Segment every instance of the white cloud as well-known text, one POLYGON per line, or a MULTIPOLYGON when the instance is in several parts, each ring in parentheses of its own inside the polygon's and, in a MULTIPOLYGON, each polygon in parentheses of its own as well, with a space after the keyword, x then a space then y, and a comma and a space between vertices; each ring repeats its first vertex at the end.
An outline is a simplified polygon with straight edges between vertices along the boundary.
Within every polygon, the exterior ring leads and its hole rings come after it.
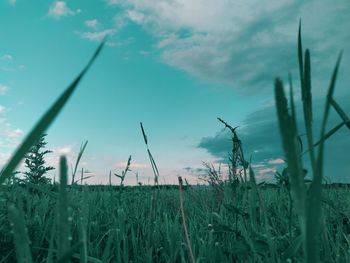
POLYGON ((68 16, 73 15, 76 13, 70 9, 64 1, 57 1, 53 3, 49 9, 48 14, 56 19, 58 19, 64 16, 68 16))
POLYGON ((2 60, 12 60, 13 58, 13 56, 9 54, 6 54, 2 56, 0 58, 2 60))
POLYGON ((16 139, 23 135, 24 133, 21 129, 17 128, 17 129, 12 130, 8 133, 8 137, 12 139, 16 139))
POLYGON ((146 22, 147 17, 141 12, 139 12, 135 10, 127 10, 126 15, 127 18, 134 22, 138 24, 142 24, 146 22))
POLYGON ((84 24, 88 27, 94 29, 96 29, 98 27, 99 23, 97 19, 93 19, 91 20, 86 20, 84 24))
POLYGON ((115 34, 116 32, 116 30, 111 28, 112 29, 106 29, 101 31, 87 32, 77 32, 81 37, 87 39, 91 41, 99 42, 105 38, 107 36, 111 36, 115 34))
MULTIPOLYGON (((273 0, 266 2, 255 0, 240 0, 234 1, 220 0, 216 1, 202 0, 161 0, 157 1, 149 0, 106 0, 107 4, 120 6, 124 9, 125 16, 128 20, 140 25, 158 40, 157 48, 160 52, 164 62, 201 79, 227 84, 234 87, 255 87, 260 90, 265 87, 271 88, 271 81, 277 75, 285 74, 296 67, 295 46, 299 17, 303 18, 303 30, 304 40, 314 43, 313 48, 318 51, 324 50, 328 52, 315 52, 315 60, 319 60, 322 55, 323 64, 328 68, 331 51, 338 50, 349 47, 350 40, 346 30, 350 25, 347 15, 350 10, 350 6, 340 2, 334 3, 330 0, 312 1, 273 0), (329 38, 329 33, 333 31, 333 37, 329 38)), ((317 71, 324 70, 321 65, 317 71)), ((322 71, 320 75, 326 74, 322 71)))
POLYGON ((53 152, 59 155, 61 155, 65 154, 65 155, 74 153, 73 148, 73 146, 69 145, 65 146, 59 147, 53 150, 53 152))
POLYGON ((284 164, 285 162, 283 159, 279 158, 275 159, 273 159, 268 161, 268 164, 274 165, 277 164, 284 164))
POLYGON ((8 0, 9 3, 13 6, 15 6, 17 1, 18 0, 8 0))
POLYGON ((7 108, 1 105, 0 106, 0 148, 1 146, 3 152, 8 152, 8 150, 12 150, 19 145, 20 141, 20 139, 23 135, 23 131, 22 130, 18 128, 14 128, 11 123, 7 120, 6 116, 6 112, 9 110, 7 108))
MULTIPOLYGON (((131 171, 133 169, 147 168, 150 167, 146 164, 140 163, 136 161, 131 160, 130 167, 131 171)), ((127 162, 125 161, 120 161, 122 162, 117 162, 115 166, 116 168, 121 169, 125 169, 127 164, 127 162)))
POLYGON ((5 107, 1 105, 0 106, 0 114, 2 114, 6 112, 7 111, 6 107, 5 107))
POLYGON ((0 152, 0 167, 1 167, 6 164, 9 159, 11 156, 11 154, 10 153, 6 153, 0 152))
POLYGON ((0 95, 4 95, 8 92, 9 88, 9 87, 5 85, 0 83, 0 95))

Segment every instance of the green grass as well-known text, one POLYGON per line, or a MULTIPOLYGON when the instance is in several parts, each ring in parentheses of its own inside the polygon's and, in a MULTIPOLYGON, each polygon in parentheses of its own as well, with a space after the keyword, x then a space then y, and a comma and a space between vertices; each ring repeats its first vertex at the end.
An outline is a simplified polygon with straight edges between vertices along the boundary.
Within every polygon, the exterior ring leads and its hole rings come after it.
MULTIPOLYGON (((216 178, 213 182, 220 182, 219 188, 214 185, 206 187, 183 186, 181 179, 179 188, 163 188, 158 185, 159 171, 148 146, 148 141, 142 122, 140 124, 147 151, 154 173, 154 187, 149 186, 127 187, 122 184, 131 161, 131 155, 124 173, 118 177, 122 179, 120 188, 110 185, 97 187, 77 185, 74 180, 79 162, 88 142, 82 145, 73 173, 71 185, 67 183, 67 162, 65 157, 60 158, 60 185, 36 185, 19 180, 19 183, 2 185, 10 177, 29 149, 52 123, 73 93, 82 78, 102 49, 103 41, 85 68, 36 124, 0 174, 0 262, 210 262, 350 262, 350 190, 340 188, 326 188, 322 186, 325 142, 345 125, 350 128, 349 117, 333 97, 341 55, 338 59, 330 81, 319 138, 315 142, 313 131, 312 87, 311 78, 311 56, 309 50, 303 51, 301 37, 301 27, 299 27, 298 50, 300 81, 304 121, 312 178, 310 186, 305 184, 303 160, 297 124, 292 78, 289 74, 290 93, 287 99, 282 80, 277 78, 275 82, 275 95, 277 115, 287 166, 285 171, 278 175, 282 183, 275 188, 256 183, 253 167, 249 166, 249 181, 244 178, 238 184, 216 178), (339 114, 342 122, 330 130, 325 131, 331 107, 339 114)), ((213 166, 208 165, 211 176, 220 176, 213 166)))

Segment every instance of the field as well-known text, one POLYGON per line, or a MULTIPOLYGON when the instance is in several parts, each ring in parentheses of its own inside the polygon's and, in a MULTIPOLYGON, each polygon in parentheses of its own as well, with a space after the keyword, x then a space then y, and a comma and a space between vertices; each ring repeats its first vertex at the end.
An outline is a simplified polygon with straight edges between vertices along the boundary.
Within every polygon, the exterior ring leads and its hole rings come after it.
MULTIPOLYGON (((16 186, 8 189, 1 196, 1 241, 0 252, 3 262, 16 262, 16 255, 14 245, 14 236, 7 218, 7 207, 11 204, 18 204, 21 216, 25 220, 33 262, 56 262, 57 251, 61 238, 66 239, 68 248, 75 248, 72 252, 72 262, 190 262, 188 247, 183 229, 178 187, 165 189, 142 186, 130 188, 78 186, 67 188, 67 196, 62 196, 63 193, 53 189, 47 189, 52 194, 36 193, 25 187, 16 186), (57 209, 64 209, 69 214, 66 222, 58 221, 63 212, 57 209), (67 197, 68 203, 60 204, 67 197)), ((297 216, 294 211, 290 214, 290 201, 287 188, 274 188, 261 186, 257 188, 258 199, 253 203, 254 190, 227 185, 223 189, 222 198, 210 187, 185 187, 183 194, 183 202, 188 232, 196 262, 301 262, 303 257, 301 234, 297 216)), ((350 221, 350 190, 337 187, 324 190, 322 205, 325 223, 322 232, 321 258, 326 262, 350 262, 350 221)), ((20 242, 21 248, 26 258, 25 243, 20 242)))
MULTIPOLYGON (((311 85, 310 52, 302 50, 301 29, 299 26, 298 53, 303 112, 307 142, 305 155, 300 146, 300 138, 296 118, 292 80, 289 76, 289 93, 286 97, 283 81, 275 79, 275 102, 281 137, 287 166, 284 171, 276 175, 276 185, 257 183, 252 166, 245 159, 235 130, 220 119, 232 131, 233 149, 228 177, 222 178, 214 168, 208 165, 208 186, 196 186, 185 184, 179 176, 179 186, 158 186, 159 172, 147 144, 147 137, 141 123, 142 131, 154 173, 155 186, 92 186, 73 184, 69 185, 67 181, 67 160, 63 155, 60 160, 59 184, 37 184, 13 181, 14 171, 26 154, 48 128, 71 96, 81 80, 102 49, 104 41, 99 47, 86 67, 48 110, 34 127, 1 172, 0 179, 0 262, 290 262, 350 262, 350 190, 346 187, 333 187, 324 183, 324 145, 327 139, 335 134, 343 126, 350 128, 349 118, 333 97, 341 53, 338 59, 331 78, 326 99, 320 137, 314 139, 312 123, 313 118, 311 85), (343 121, 326 132, 326 126, 331 107, 337 112, 343 121), (303 159, 309 156, 311 180, 306 180, 303 159), (233 156, 238 153, 239 163, 233 156)), ((121 178, 127 173, 126 169, 121 178)))

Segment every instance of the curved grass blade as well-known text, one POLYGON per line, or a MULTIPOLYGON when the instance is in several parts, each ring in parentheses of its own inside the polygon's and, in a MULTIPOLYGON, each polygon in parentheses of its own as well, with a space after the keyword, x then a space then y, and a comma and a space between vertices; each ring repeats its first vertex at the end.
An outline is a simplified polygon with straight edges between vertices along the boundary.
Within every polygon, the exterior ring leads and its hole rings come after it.
POLYGON ((143 127, 142 122, 140 122, 140 124, 143 136, 146 146, 148 154, 152 168, 155 177, 154 178, 154 182, 157 187, 158 185, 159 171, 157 166, 151 153, 148 146, 148 142, 146 134, 143 127))
POLYGON ((346 113, 345 112, 336 101, 335 101, 332 97, 330 102, 333 107, 345 123, 348 128, 350 129, 350 120, 346 113))
POLYGON ((37 142, 40 137, 46 130, 54 120, 67 102, 77 87, 81 80, 93 63, 100 53, 105 42, 105 39, 99 46, 88 63, 78 76, 54 103, 42 117, 30 132, 9 161, 1 172, 0 179, 0 186, 10 177, 17 166, 21 161, 32 145, 37 142))
POLYGON ((320 142, 318 152, 314 177, 312 182, 310 186, 310 190, 308 199, 307 216, 307 223, 306 246, 306 260, 308 263, 319 262, 319 257, 320 239, 319 237, 321 228, 322 220, 322 211, 321 207, 322 193, 323 165, 324 153, 324 144, 325 140, 322 140, 326 134, 325 130, 329 115, 330 108, 331 104, 331 100, 333 96, 338 70, 340 63, 342 54, 340 54, 337 61, 335 68, 333 72, 330 84, 327 95, 327 97, 321 129, 320 142))
POLYGON ((341 122, 325 134, 323 138, 314 144, 313 147, 317 147, 320 143, 325 141, 338 131, 338 130, 346 124, 345 122, 341 122))
POLYGON ((74 169, 72 176, 72 180, 71 184, 74 184, 75 183, 74 179, 75 181, 76 170, 77 172, 78 165, 83 154, 87 145, 88 141, 87 141, 83 144, 82 144, 77 158, 74 169))
POLYGON ((10 205, 8 209, 9 214, 9 218, 13 226, 12 225, 13 230, 15 247, 16 250, 17 262, 22 263, 31 263, 32 261, 32 257, 29 245, 29 240, 25 224, 23 215, 20 212, 14 205, 10 205))

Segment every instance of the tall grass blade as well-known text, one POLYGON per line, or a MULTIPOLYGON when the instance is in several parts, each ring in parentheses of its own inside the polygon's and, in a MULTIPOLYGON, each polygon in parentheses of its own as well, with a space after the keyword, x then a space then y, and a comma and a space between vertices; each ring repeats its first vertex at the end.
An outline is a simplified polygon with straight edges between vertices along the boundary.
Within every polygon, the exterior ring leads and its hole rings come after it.
MULTIPOLYGON (((334 69, 329 87, 327 95, 326 103, 324 112, 323 121, 322 119, 321 134, 320 139, 324 137, 326 126, 326 124, 328 120, 331 103, 333 96, 337 76, 339 67, 341 60, 342 54, 341 52, 336 63, 336 65, 334 69)), ((322 145, 322 149, 319 149, 318 156, 318 163, 320 160, 320 158, 323 157, 323 143, 322 145)))
POLYGON ((305 128, 306 130, 307 140, 309 151, 311 163, 311 165, 313 173, 315 173, 315 155, 313 145, 313 138, 312 123, 313 119, 312 114, 312 104, 311 81, 311 72, 310 53, 308 49, 307 49, 305 53, 305 60, 304 73, 303 78, 304 76, 303 84, 301 88, 302 92, 302 97, 304 117, 305 128))
POLYGON ((69 202, 68 198, 67 187, 67 160, 65 156, 60 157, 60 186, 59 190, 58 213, 58 217, 57 221, 58 229, 58 255, 61 259, 70 248, 70 232, 69 223, 70 225, 69 219, 68 202, 69 202))
POLYGON ((294 101, 294 92, 292 78, 290 73, 288 74, 289 88, 290 88, 289 90, 290 94, 289 95, 291 107, 291 118, 293 122, 293 126, 294 126, 296 131, 298 130, 296 120, 295 104, 294 101))
POLYGON ((302 165, 299 153, 299 148, 297 136, 297 132, 293 124, 293 121, 288 111, 287 100, 285 96, 283 84, 281 80, 277 78, 275 82, 275 98, 277 110, 277 114, 283 148, 286 156, 288 166, 287 168, 290 175, 292 191, 294 197, 296 201, 296 207, 299 214, 304 220, 305 214, 305 190, 303 173, 302 169, 302 165))
POLYGON ((22 263, 31 263, 32 261, 32 257, 30 248, 29 243, 30 243, 27 231, 24 220, 24 216, 23 215, 14 205, 10 205, 8 209, 9 214, 9 218, 12 225, 12 231, 13 229, 15 248, 16 252, 17 262, 22 263))
POLYGON ((0 186, 5 182, 5 180, 11 177, 12 173, 21 161, 30 148, 38 141, 40 137, 46 130, 54 120, 72 95, 76 89, 81 80, 93 63, 100 53, 105 42, 105 39, 99 46, 88 63, 78 76, 53 104, 41 118, 38 122, 30 132, 22 143, 19 147, 15 152, 12 157, 1 172, 0 177, 0 186))
MULTIPOLYGON (((257 225, 258 219, 257 210, 258 206, 257 205, 258 201, 257 190, 257 186, 255 176, 255 174, 250 164, 249 167, 249 175, 250 183, 252 190, 250 201, 251 212, 251 216, 252 224, 255 231, 257 229, 257 225)), ((250 163, 251 165, 251 160, 250 163)))
POLYGON ((304 73, 303 64, 304 66, 303 59, 303 50, 302 46, 301 29, 301 18, 299 22, 298 37, 298 53, 299 71, 300 77, 301 87, 303 87, 304 79, 304 73))
POLYGON ((323 138, 315 143, 313 146, 313 147, 317 147, 320 143, 325 141, 338 131, 339 129, 345 125, 345 122, 341 122, 325 134, 323 138))
POLYGON ((306 247, 306 260, 308 263, 319 262, 319 243, 322 218, 321 206, 322 192, 323 165, 324 155, 324 142, 326 141, 321 139, 325 137, 326 132, 325 131, 330 109, 331 104, 331 100, 334 92, 338 69, 340 64, 341 58, 341 53, 339 56, 334 70, 332 76, 327 95, 326 103, 322 123, 321 129, 320 142, 318 152, 316 166, 316 170, 312 182, 310 186, 310 191, 308 200, 307 215, 307 224, 306 247))
POLYGON ((350 129, 350 120, 346 113, 345 112, 340 106, 334 99, 335 98, 331 98, 331 102, 330 102, 331 104, 338 114, 342 119, 345 123, 348 128, 350 129))
POLYGON ((74 171, 73 171, 71 184, 74 184, 75 182, 75 177, 78 166, 81 158, 84 152, 88 142, 87 140, 85 143, 81 145, 79 153, 75 164, 74 171))
POLYGON ((86 224, 84 224, 85 221, 82 215, 79 219, 78 217, 78 228, 79 238, 81 243, 80 252, 80 263, 87 263, 88 261, 87 245, 86 228, 86 224))
POLYGON ((140 124, 143 136, 144 140, 146 145, 148 145, 147 137, 144 130, 142 122, 140 122, 140 124))
POLYGON ((146 134, 142 124, 142 122, 140 122, 141 129, 145 143, 147 150, 150 161, 154 175, 154 183, 157 187, 158 183, 159 175, 159 171, 157 166, 151 153, 148 146, 148 142, 146 134))
POLYGON ((182 190, 183 182, 181 177, 178 177, 179 185, 180 202, 180 206, 181 214, 183 225, 184 230, 187 244, 188 246, 191 262, 194 263, 196 262, 192 250, 191 242, 189 236, 186 223, 184 210, 183 205, 183 201, 182 190))

